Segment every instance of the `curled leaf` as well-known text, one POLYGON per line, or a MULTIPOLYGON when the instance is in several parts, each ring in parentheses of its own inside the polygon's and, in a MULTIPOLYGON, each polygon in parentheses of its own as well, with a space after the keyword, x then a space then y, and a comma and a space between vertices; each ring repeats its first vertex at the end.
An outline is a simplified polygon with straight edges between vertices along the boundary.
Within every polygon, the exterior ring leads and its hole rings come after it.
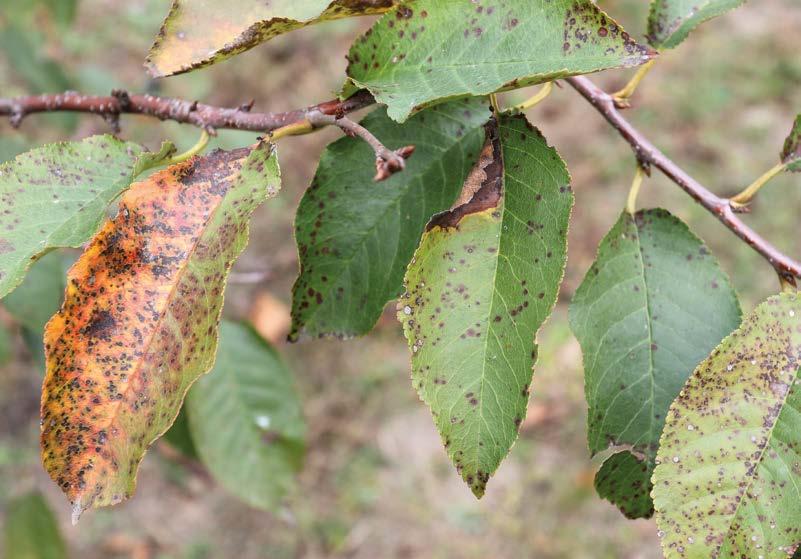
POLYGON ((267 2, 260 0, 241 0, 233 5, 215 0, 174 0, 172 6, 145 62, 150 74, 156 78, 186 72, 213 64, 250 49, 281 34, 322 21, 379 13, 391 7, 394 0, 274 0, 267 2))
POLYGON ((107 222, 69 272, 64 305, 48 324, 44 335, 47 364, 42 396, 41 439, 43 466, 72 502, 75 520, 85 509, 117 503, 133 494, 138 466, 148 446, 169 428, 177 414, 189 386, 212 366, 217 344, 217 330, 227 272, 247 242, 249 218, 253 210, 279 187, 278 166, 267 143, 253 148, 214 152, 170 167, 132 186, 121 200, 117 218, 107 222))

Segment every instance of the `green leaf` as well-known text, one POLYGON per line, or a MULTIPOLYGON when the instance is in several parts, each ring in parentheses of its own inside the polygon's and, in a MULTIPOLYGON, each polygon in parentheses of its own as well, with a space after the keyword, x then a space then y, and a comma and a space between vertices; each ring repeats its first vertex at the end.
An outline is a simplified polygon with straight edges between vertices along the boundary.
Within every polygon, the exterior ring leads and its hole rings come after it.
POLYGON ((121 198, 117 215, 100 230, 68 274, 65 302, 48 323, 45 333, 47 370, 42 392, 41 441, 43 466, 72 502, 74 520, 87 508, 116 504, 134 493, 138 466, 147 448, 171 426, 189 387, 213 366, 225 283, 230 268, 247 243, 250 215, 266 198, 276 194, 280 183, 279 169, 270 144, 262 143, 230 151, 217 150, 168 167, 133 185, 121 198))
POLYGON ((5 559, 66 559, 68 556, 66 547, 53 514, 42 495, 38 492, 33 492, 17 498, 8 503, 5 525, 5 559))
POLYGON ((45 326, 50 317, 58 311, 63 297, 66 279, 66 257, 59 251, 52 251, 39 258, 31 267, 22 283, 14 291, 3 298, 2 303, 19 324, 28 329, 37 333, 40 338, 44 331, 45 326))
POLYGON ((277 510, 282 498, 293 485, 294 477, 302 462, 305 444, 305 425, 299 400, 293 385, 292 375, 269 344, 250 327, 224 321, 221 326, 219 347, 215 365, 211 373, 200 379, 188 394, 187 406, 192 438, 201 460, 221 485, 233 494, 254 507, 270 510, 277 510))
POLYGON ((82 141, 53 144, 31 150, 0 166, 0 290, 0 299, 21 283, 29 266, 36 257, 54 248, 63 247, 78 247, 90 239, 106 216, 106 209, 110 202, 129 186, 136 175, 170 155, 173 149, 172 145, 165 143, 159 153, 146 152, 140 145, 121 141, 111 136, 92 136, 82 141))
POLYGON ((675 47, 685 40, 691 31, 704 22, 719 16, 742 5, 746 0, 652 0, 648 22, 648 37, 650 44, 659 49, 669 49, 675 47))
POLYGON ((392 6, 394 0, 272 0, 268 2, 261 0, 240 0, 233 4, 212 0, 173 0, 172 7, 149 53, 146 63, 149 73, 156 78, 186 72, 213 64, 250 49, 281 34, 319 22, 348 17, 380 13, 392 6))
POLYGON ((482 126, 489 116, 487 99, 472 99, 440 105, 417 115, 406 124, 400 125, 388 118, 383 107, 368 115, 361 123, 393 148, 413 144, 416 149, 405 170, 380 183, 373 182, 374 151, 360 139, 345 137, 329 145, 322 157, 315 178, 299 205, 295 226, 302 270, 293 288, 293 340, 300 335, 350 337, 368 332, 378 319, 386 303, 400 294, 404 271, 418 244, 425 225, 433 214, 447 209, 456 198, 482 144, 483 138, 482 126))
POLYGON ((588 445, 594 456, 610 448, 620 448, 619 452, 605 460, 594 481, 599 494, 617 505, 629 518, 648 517, 653 513, 650 480, 667 409, 696 365, 740 323, 740 310, 736 295, 727 277, 702 242, 681 221, 664 210, 639 211, 634 217, 625 211, 600 244, 598 256, 575 295, 570 307, 570 325, 582 347, 585 371, 585 387, 588 406, 588 445))
POLYGON ((567 171, 558 154, 523 117, 502 117, 499 124, 492 120, 487 126, 487 142, 478 163, 466 181, 457 207, 432 218, 405 276, 406 293, 400 298, 397 311, 412 352, 412 381, 421 398, 430 408, 451 460, 476 496, 482 497, 487 482, 516 440, 519 426, 525 416, 536 353, 535 335, 552 310, 563 274, 566 255, 566 237, 573 198, 567 171))
POLYGON ((430 104, 450 98, 486 94, 614 67, 629 67, 644 63, 652 57, 651 50, 637 44, 613 21, 588 0, 512 0, 496 6, 479 5, 470 0, 420 0, 404 3, 383 17, 350 48, 348 75, 355 87, 369 89, 380 103, 388 105, 389 117, 402 122, 412 113, 430 104))
POLYGON ((786 170, 793 172, 801 172, 801 113, 796 118, 790 133, 786 139, 781 154, 781 160, 786 166, 786 170))
POLYGON ((742 326, 727 338, 696 369, 670 408, 661 440, 653 480, 656 517, 666 558, 713 557, 720 559, 789 557, 801 540, 801 385, 798 378, 801 361, 801 295, 786 293, 767 299, 743 320, 742 326))

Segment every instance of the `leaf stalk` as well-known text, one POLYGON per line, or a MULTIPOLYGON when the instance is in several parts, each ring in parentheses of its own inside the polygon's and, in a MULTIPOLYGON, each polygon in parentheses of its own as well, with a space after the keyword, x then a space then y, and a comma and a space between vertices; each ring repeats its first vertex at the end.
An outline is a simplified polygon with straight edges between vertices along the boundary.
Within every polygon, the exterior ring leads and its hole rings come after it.
POLYGON ((652 59, 639 67, 634 75, 628 83, 620 90, 612 94, 615 104, 619 108, 627 108, 631 106, 629 100, 633 95, 642 80, 649 72, 656 61, 656 59, 652 59))
POLYGON ((202 129, 201 134, 196 144, 184 152, 176 155, 164 161, 164 164, 171 165, 181 163, 202 152, 208 145, 210 137, 206 129, 202 129))
POLYGON ((786 169, 786 163, 779 163, 767 171, 741 192, 729 200, 734 205, 740 207, 747 205, 760 190, 767 183, 776 176, 781 173, 786 169))
POLYGON ((550 81, 545 83, 537 93, 525 101, 513 107, 512 110, 515 111, 522 112, 536 105, 549 96, 553 89, 553 82, 550 81))

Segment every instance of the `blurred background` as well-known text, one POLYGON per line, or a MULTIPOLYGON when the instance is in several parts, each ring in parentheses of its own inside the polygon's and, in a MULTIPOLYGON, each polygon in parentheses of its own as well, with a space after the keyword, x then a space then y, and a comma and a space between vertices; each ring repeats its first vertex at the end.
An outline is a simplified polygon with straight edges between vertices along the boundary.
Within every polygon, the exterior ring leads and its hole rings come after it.
MULTIPOLYGON (((294 374, 309 428, 307 457, 295 491, 277 514, 253 510, 219 487, 198 463, 180 453, 180 445, 159 441, 143 460, 136 495, 123 505, 87 513, 76 528, 69 524, 69 504, 39 465, 38 408, 43 365, 34 309, 23 322, 0 310, 0 521, 14 537, 47 538, 49 523, 57 523, 71 557, 189 558, 594 558, 656 559, 660 554, 653 521, 627 521, 616 508, 594 495, 593 472, 585 442, 585 408, 580 351, 566 324, 566 305, 594 257, 598 242, 619 215, 635 168, 629 146, 567 85, 528 113, 569 164, 576 196, 566 278, 555 313, 543 329, 530 406, 518 442, 489 485, 485 499, 476 501, 449 463, 427 410, 410 386, 407 348, 390 307, 369 337, 345 342, 307 341, 293 346, 282 342, 288 328, 290 291, 297 272, 297 254, 292 238, 292 217, 324 145, 340 135, 335 129, 280 141, 280 158, 284 179, 283 192, 256 212, 249 246, 236 265, 224 308, 227 317, 248 320, 275 344, 294 374), (19 497, 38 490, 44 502, 19 497)), ((152 82, 141 64, 169 6, 169 0, 2 0, 0 7, 0 97, 74 89, 103 95, 115 87, 233 106, 255 99, 254 110, 286 110, 330 99, 342 82, 349 42, 372 23, 370 17, 318 25, 283 36, 224 63, 186 75, 152 82)), ((664 53, 638 91, 627 115, 653 142, 710 189, 723 196, 735 193, 776 163, 781 145, 801 104, 801 7, 796 0, 759 0, 703 25, 678 49, 664 53)), ((779 288, 773 269, 657 172, 644 184, 640 206, 664 206, 688 222, 720 259, 741 294, 744 311, 779 288)), ((747 220, 788 254, 800 257, 801 176, 784 175, 773 181, 758 197, 747 220)), ((110 131, 99 117, 60 114, 29 116, 17 132, 0 120, 0 161, 43 143, 110 131)), ((122 119, 122 136, 156 149, 162 139, 171 139, 182 149, 194 144, 199 132, 191 127, 128 115, 122 119)), ((598 0, 634 37, 643 37, 647 12, 646 0, 598 0)), ((221 131, 214 144, 228 148, 253 143, 257 134, 221 131)), ((593 77, 609 91, 622 87, 632 72, 614 71, 593 77)), ((35 288, 62 281, 63 265, 43 271, 28 300, 37 298, 35 288)), ((508 104, 532 92, 502 96, 508 104)))

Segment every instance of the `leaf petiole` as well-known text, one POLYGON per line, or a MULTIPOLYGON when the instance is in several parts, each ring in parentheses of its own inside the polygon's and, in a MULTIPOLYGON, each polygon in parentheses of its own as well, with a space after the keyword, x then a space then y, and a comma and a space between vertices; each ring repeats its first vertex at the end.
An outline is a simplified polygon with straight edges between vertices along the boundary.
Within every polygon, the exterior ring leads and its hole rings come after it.
POLYGON ((645 173, 641 165, 637 164, 636 172, 627 198, 626 211, 633 216, 636 212, 636 201, 645 173))
POLYGON ((740 193, 730 199, 731 204, 737 207, 741 207, 747 205, 765 184, 766 184, 773 178, 784 171, 787 167, 787 163, 779 163, 770 169, 757 179, 740 193))
POLYGON ((553 89, 553 82, 550 81, 545 83, 541 89, 534 95, 525 101, 512 107, 512 111, 522 112, 536 105, 549 96, 553 89))
POLYGON ((308 120, 305 119, 298 122, 292 123, 274 130, 269 133, 269 139, 274 142, 275 141, 286 136, 301 135, 314 131, 314 125, 308 120))
POLYGON ((656 61, 656 59, 653 59, 640 66, 629 82, 620 90, 612 94, 615 103, 618 108, 628 108, 630 105, 629 100, 636 90, 642 80, 648 73, 651 69, 656 61))
POLYGON ((164 161, 164 164, 171 165, 183 162, 200 153, 205 149, 209 142, 210 137, 208 133, 205 129, 201 130, 201 134, 196 144, 184 152, 176 155, 164 161))

